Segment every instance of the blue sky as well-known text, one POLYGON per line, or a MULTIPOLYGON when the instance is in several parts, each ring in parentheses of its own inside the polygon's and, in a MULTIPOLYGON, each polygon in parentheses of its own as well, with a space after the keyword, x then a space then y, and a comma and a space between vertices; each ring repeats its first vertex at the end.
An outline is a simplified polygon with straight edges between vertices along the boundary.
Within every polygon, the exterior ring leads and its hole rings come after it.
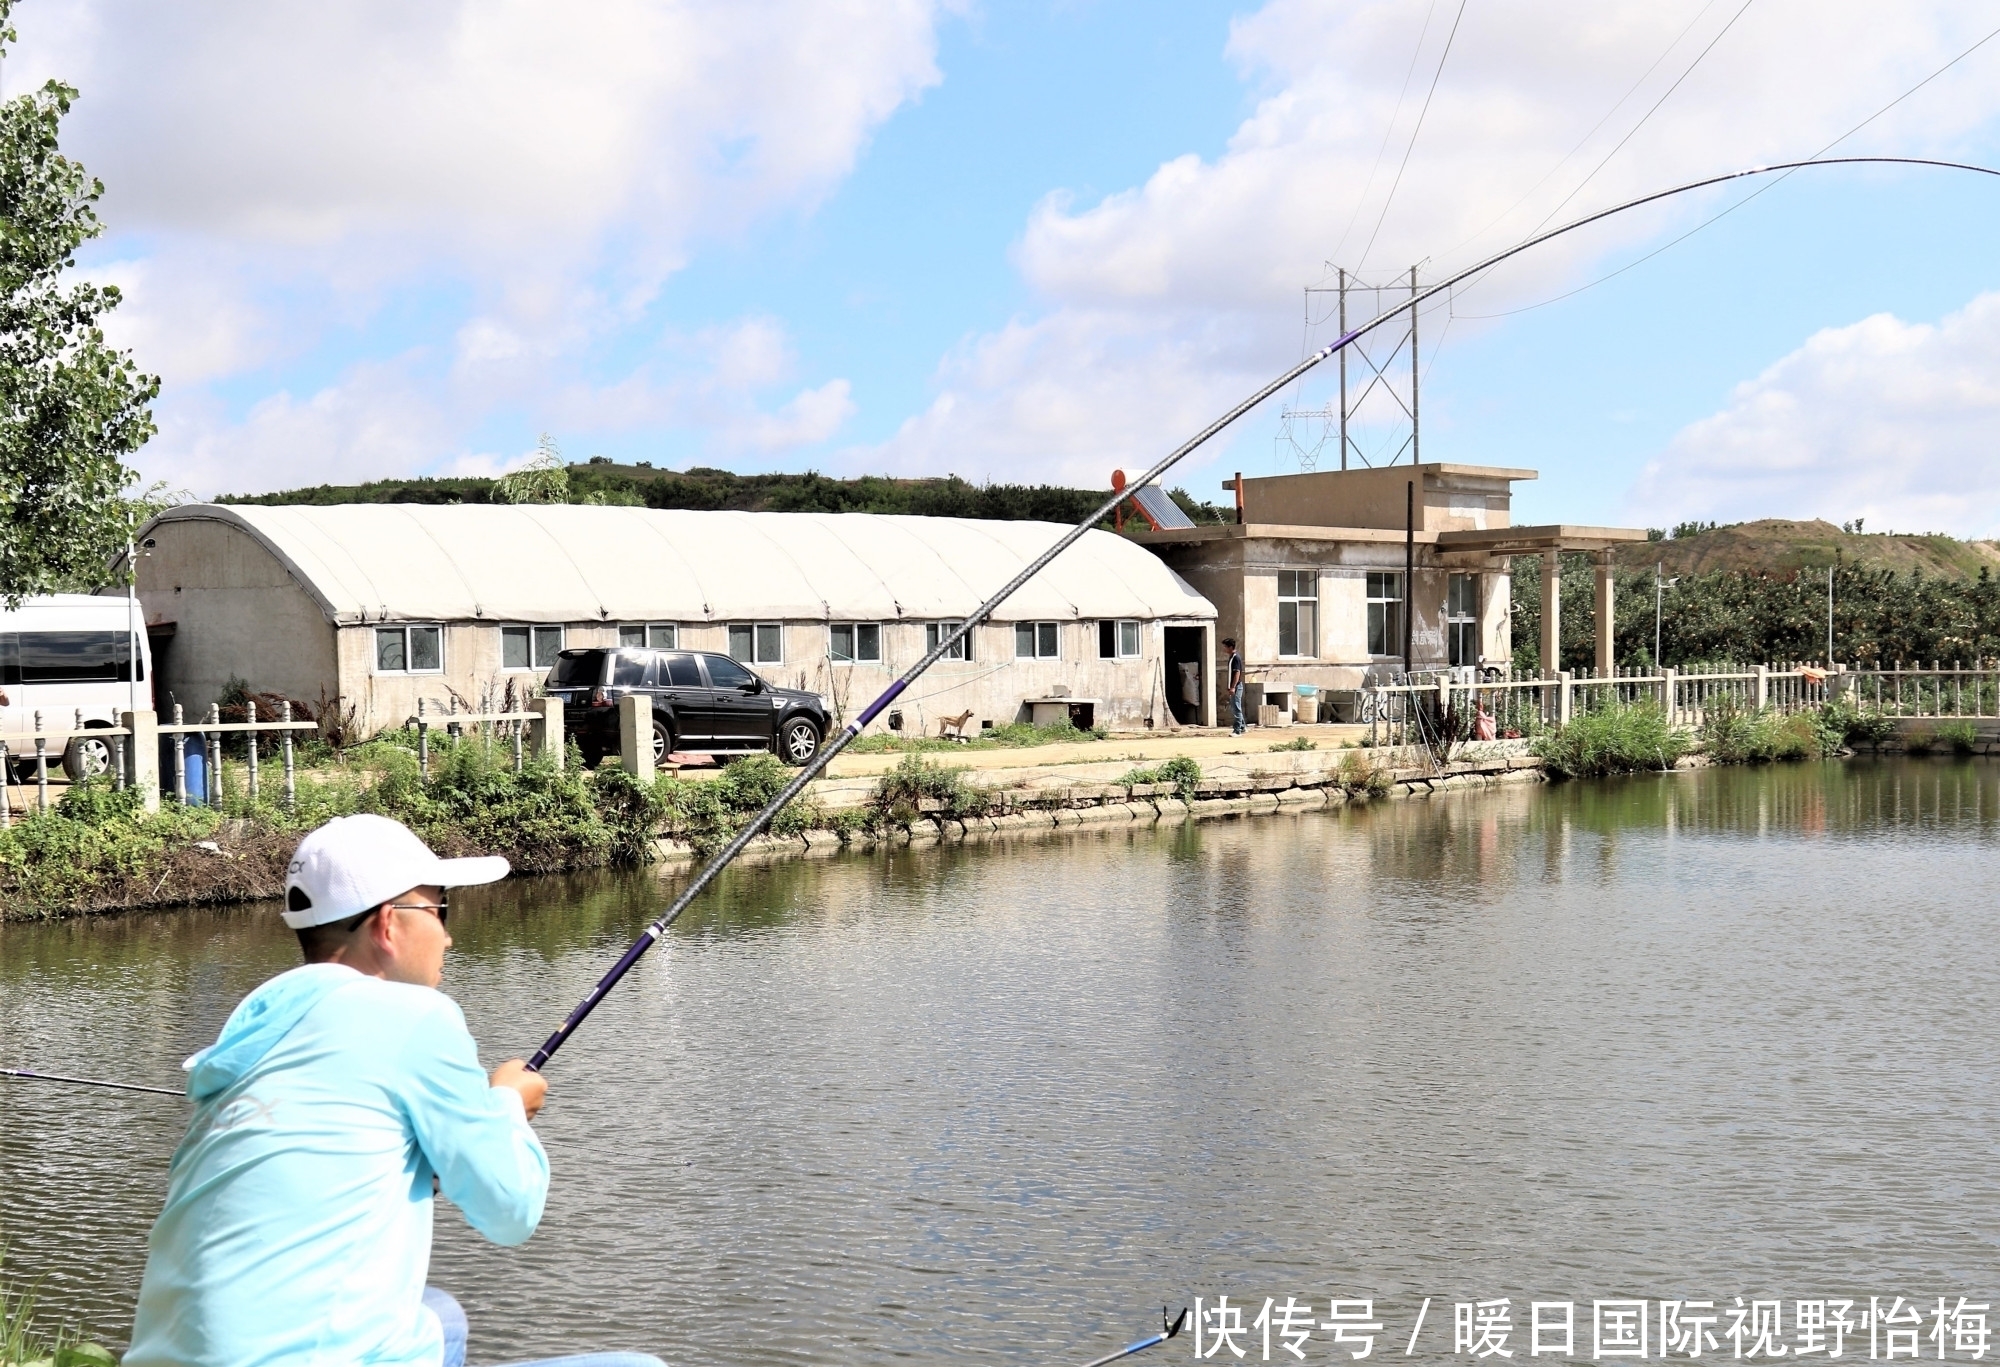
MULTIPOLYGON (((625 0, 554 16, 526 5, 356 3, 332 13, 200 3, 169 20, 100 0, 43 0, 22 9, 6 89, 58 73, 84 90, 66 144, 108 182, 107 234, 84 265, 128 290, 116 334, 167 380, 143 473, 200 495, 401 474, 501 470, 553 432, 569 454, 743 469, 879 470, 1096 484, 1163 451, 1300 354, 1302 288, 1375 237, 1369 270, 1450 270, 1557 217, 1687 178, 1816 151, 1972 45, 1985 30, 1962 6, 1720 0, 1568 6, 1442 0, 1161 6, 1103 0, 938 7, 920 0, 656 4, 625 0)), ((1689 517, 1867 516, 1872 527, 2000 534, 2000 184, 1938 171, 1809 171, 1607 284, 1510 317, 1648 253, 1730 201, 1710 193, 1539 252, 1426 318, 1425 456, 1540 468, 1518 505, 1526 519, 1663 524, 1689 517)), ((2000 39, 1840 148, 1999 162, 2000 39)), ((1269 410, 1253 414, 1180 480, 1212 498, 1222 472, 1291 470, 1269 410)), ((1307 405, 1328 399, 1331 371, 1301 391, 1307 405)))

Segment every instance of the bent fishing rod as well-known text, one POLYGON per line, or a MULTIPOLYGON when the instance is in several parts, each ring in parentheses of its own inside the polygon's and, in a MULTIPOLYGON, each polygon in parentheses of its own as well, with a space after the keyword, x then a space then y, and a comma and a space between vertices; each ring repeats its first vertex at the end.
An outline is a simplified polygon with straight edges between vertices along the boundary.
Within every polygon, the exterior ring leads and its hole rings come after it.
POLYGON ((1009 598, 1141 488, 1151 485, 1205 443, 1329 358, 1396 317, 1530 249, 1613 216, 1687 193, 1737 180, 1822 166, 1882 164, 1961 170, 2000 178, 2000 169, 1937 159, 1882 156, 1849 156, 1777 163, 1700 179, 1620 203, 1527 238, 1416 293, 1335 339, 1250 395, 1107 499, 973 611, 843 728, 699 872, 661 916, 649 924, 526 1063, 529 1070, 540 1071, 612 989, 707 887, 877 716, 938 661, 953 652, 1009 598))
MULTIPOLYGON (((1850 165, 1898 165, 1962 171, 2000 178, 2000 169, 1940 159, 1884 156, 1849 156, 1774 163, 1692 181, 1617 204, 1525 239, 1397 303, 1318 350, 1238 404, 1114 494, 970 614, 838 733, 697 875, 658 919, 650 923, 528 1061, 527 1067, 539 1072, 605 997, 698 896, 869 723, 935 663, 950 653, 1007 599, 1141 488, 1149 485, 1234 422, 1337 353, 1406 312, 1532 248, 1614 216, 1687 193, 1743 179, 1818 167, 1850 165)), ((2 1069, 0 1075, 26 1080, 51 1081, 180 1095, 167 1089, 2 1069)))

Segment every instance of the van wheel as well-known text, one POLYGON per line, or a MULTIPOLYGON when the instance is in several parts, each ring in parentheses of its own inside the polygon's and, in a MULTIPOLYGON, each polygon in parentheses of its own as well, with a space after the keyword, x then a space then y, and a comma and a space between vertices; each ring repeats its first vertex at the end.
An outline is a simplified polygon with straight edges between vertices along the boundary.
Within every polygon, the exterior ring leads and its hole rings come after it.
POLYGON ((811 762, 817 753, 821 738, 819 729, 810 719, 798 718, 785 724, 780 735, 780 756, 788 763, 795 766, 803 766, 811 762))
POLYGON ((62 758, 62 768, 72 782, 81 782, 110 772, 113 764, 113 753, 109 740, 90 736, 77 736, 69 741, 62 758))

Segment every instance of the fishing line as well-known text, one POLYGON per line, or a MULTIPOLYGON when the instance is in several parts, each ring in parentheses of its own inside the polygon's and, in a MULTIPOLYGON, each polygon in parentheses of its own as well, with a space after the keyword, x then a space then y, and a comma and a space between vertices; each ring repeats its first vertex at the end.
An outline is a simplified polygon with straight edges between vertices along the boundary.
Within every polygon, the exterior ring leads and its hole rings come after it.
POLYGON ((185 1098, 185 1091, 138 1084, 88 1079, 64 1075, 49 1074, 20 1069, 0 1068, 0 1076, 20 1080, 40 1081, 151 1093, 185 1098))
POLYGON ((1620 203, 1531 237, 1411 295, 1318 350, 1246 398, 1114 494, 1022 570, 898 678, 830 742, 706 864, 659 918, 649 924, 533 1055, 526 1067, 539 1072, 621 979, 712 882, 827 765, 920 676, 949 653, 1004 602, 1135 493, 1156 481, 1191 453, 1327 359, 1389 321, 1522 252, 1615 215, 1693 191, 1746 178, 1792 172, 1807 166, 1890 164, 1961 170, 2000 178, 2000 169, 1924 157, 1858 156, 1778 163, 1700 179, 1620 203))

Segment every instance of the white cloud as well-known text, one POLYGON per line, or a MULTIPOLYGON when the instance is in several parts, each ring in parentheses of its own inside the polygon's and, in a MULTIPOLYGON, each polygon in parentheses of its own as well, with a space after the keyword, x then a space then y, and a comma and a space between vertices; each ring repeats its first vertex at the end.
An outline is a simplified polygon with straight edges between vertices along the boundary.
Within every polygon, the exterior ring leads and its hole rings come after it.
MULTIPOLYGON (((159 437, 139 457, 146 473, 197 483, 214 475, 222 453, 283 431, 295 440, 259 466, 323 479, 382 472, 380 435, 344 405, 381 390, 369 366, 349 367, 306 400, 280 393, 233 424, 212 385, 261 373, 329 345, 346 354, 400 350, 427 330, 452 352, 451 374, 417 399, 427 446, 395 445, 405 473, 460 459, 453 436, 493 411, 560 403, 697 247, 773 215, 809 212, 848 175, 875 128, 937 80, 934 0, 608 0, 559 8, 520 0, 362 1, 332 5, 216 0, 164 7, 99 0, 47 0, 17 18, 24 39, 5 64, 8 92, 58 76, 84 91, 65 129, 65 146, 110 186, 102 210, 115 234, 88 269, 129 289, 110 332, 166 378, 159 437), (389 349, 367 335, 392 305, 400 316, 389 349)), ((823 376, 818 399, 800 395, 751 444, 826 429, 844 409, 823 376)), ((378 364, 416 386, 408 360, 378 364)), ((731 363, 771 371, 754 353, 731 363)))
MULTIPOLYGON (((965 345, 940 367, 937 399, 879 451, 855 453, 855 462, 996 475, 1088 470, 1096 481, 1109 456, 1158 455, 1299 357, 1299 290, 1340 264, 1386 278, 1420 259, 1431 280, 1526 235, 1547 217, 1556 222, 1680 180, 1815 151, 1930 72, 1976 37, 1977 16, 1942 0, 1897 6, 1893 22, 1865 0, 1765 0, 1752 7, 1643 129, 1578 192, 1585 179, 1739 7, 1700 0, 1468 5, 1406 172, 1389 196, 1456 6, 1411 0, 1337 6, 1318 0, 1275 0, 1234 24, 1228 54, 1266 93, 1216 159, 1187 155, 1164 163, 1141 185, 1082 207, 1055 193, 1033 211, 1016 252, 1017 266, 1042 299, 1040 310, 965 345), (1579 150, 1578 143, 1638 80, 1638 90, 1579 150), (977 472, 967 468, 966 450, 987 453, 977 472)), ((1609 250, 1649 239, 1719 202, 1715 193, 1596 228, 1523 258, 1460 297, 1460 313, 1492 313, 1577 283, 1578 272, 1609 250)), ((1937 82, 1842 151, 1893 145, 1900 152, 1945 149, 2000 111, 2000 86, 1971 64, 1937 82)))
POLYGON ((1877 530, 1941 531, 1980 536, 2000 535, 2000 360, 2000 293, 1986 293, 1933 326, 1879 314, 1846 327, 1825 329, 1736 391, 1726 409, 1685 428, 1643 473, 1629 499, 1633 516, 1656 522, 1692 519, 1740 520, 1782 514, 1841 522, 1860 515, 1877 530))

